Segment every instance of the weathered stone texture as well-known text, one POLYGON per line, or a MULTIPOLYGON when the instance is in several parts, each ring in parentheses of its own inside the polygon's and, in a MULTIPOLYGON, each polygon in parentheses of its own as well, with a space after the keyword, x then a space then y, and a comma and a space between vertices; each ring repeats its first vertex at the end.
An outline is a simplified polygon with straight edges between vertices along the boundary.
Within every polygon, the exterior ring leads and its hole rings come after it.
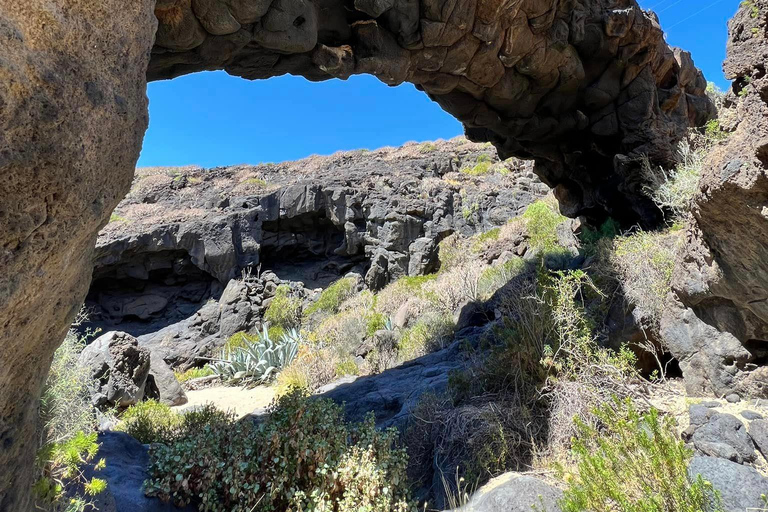
POLYGON ((680 361, 689 393, 713 392, 719 395, 737 392, 745 396, 768 396, 768 279, 768 102, 768 80, 765 76, 765 61, 768 54, 768 40, 764 13, 768 11, 768 1, 744 4, 729 24, 728 54, 723 68, 735 84, 726 97, 721 123, 731 132, 726 142, 714 148, 707 157, 698 193, 694 200, 691 218, 673 276, 673 293, 662 320, 662 334, 675 357, 680 361))
POLYGON ((493 142, 502 157, 516 156, 536 159, 536 173, 556 191, 564 214, 571 216, 585 215, 598 221, 608 214, 627 223, 655 224, 661 213, 645 196, 637 157, 645 153, 657 164, 671 163, 674 145, 691 125, 702 124, 715 112, 705 94, 706 82, 687 52, 668 47, 655 14, 642 10, 634 0, 608 0, 547 2, 540 0, 477 0, 440 2, 436 0, 358 0, 352 6, 337 0, 162 0, 155 11, 160 23, 148 76, 150 80, 165 79, 200 70, 222 69, 250 80, 292 73, 314 80, 345 79, 354 74, 372 74, 389 85, 411 82, 463 123, 472 140, 493 142))
POLYGON ((98 231, 128 189, 147 123, 145 75, 156 24, 149 0, 118 1, 66 0, 0 0, 0 213, 0 438, 0 512, 23 512, 31 508, 29 498, 36 441, 37 402, 55 347, 61 342, 88 289, 92 252, 98 231))

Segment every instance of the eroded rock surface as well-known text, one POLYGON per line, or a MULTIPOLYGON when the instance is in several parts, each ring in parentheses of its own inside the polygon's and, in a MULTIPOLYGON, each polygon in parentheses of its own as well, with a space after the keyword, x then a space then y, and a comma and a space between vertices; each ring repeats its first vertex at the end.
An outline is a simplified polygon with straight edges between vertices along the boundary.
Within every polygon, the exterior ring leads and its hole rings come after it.
POLYGON ((137 339, 123 332, 109 332, 96 339, 84 349, 80 356, 79 362, 83 367, 88 369, 92 386, 91 393, 94 406, 101 408, 127 407, 136 404, 143 398, 145 386, 150 369, 150 352, 146 349, 139 346, 137 339))
POLYGON ((354 5, 335 0, 159 0, 155 12, 160 23, 148 75, 150 80, 169 78, 201 70, 221 69, 247 79, 262 79, 289 73, 303 76, 311 80, 344 79, 354 74, 372 74, 389 85, 411 82, 464 124, 469 139, 494 143, 502 157, 536 158, 536 173, 556 191, 564 214, 602 219, 606 214, 628 223, 656 224, 661 212, 644 196, 637 157, 645 153, 659 165, 672 162, 674 142, 682 137, 689 126, 703 123, 715 112, 705 95, 706 82, 687 52, 669 48, 654 13, 643 11, 634 0, 597 0, 553 3, 540 0, 479 0, 442 2, 435 0, 355 0, 354 5))
POLYGON ((360 274, 371 289, 378 289, 402 276, 427 274, 438 269, 438 243, 453 232, 469 236, 504 224, 549 190, 531 171, 531 164, 516 160, 500 162, 493 147, 457 139, 367 151, 355 151, 285 163, 210 169, 139 169, 132 189, 98 239, 93 283, 86 301, 93 327, 129 332, 173 365, 186 364, 194 355, 205 355, 237 331, 256 327, 278 284, 303 283, 296 289, 301 298, 352 271, 360 274), (242 280, 243 271, 251 272, 249 279, 242 280))
POLYGON ((156 24, 150 0, 123 1, 59 0, 0 0, 0 175, 0 391, 0 512, 26 512, 31 506, 29 499, 37 441, 36 428, 37 403, 54 350, 63 338, 87 291, 96 235, 120 199, 128 191, 147 122, 146 74, 156 24))
POLYGON ((728 78, 734 80, 734 88, 728 93, 720 121, 731 133, 726 142, 711 151, 705 163, 699 192, 695 198, 686 238, 673 275, 673 295, 662 319, 662 334, 681 366, 689 394, 712 392, 722 396, 736 391, 743 396, 768 396, 768 292, 768 137, 768 79, 765 75, 765 56, 768 51, 765 14, 768 10, 768 2, 758 1, 743 5, 729 24, 728 54, 724 67, 728 78))

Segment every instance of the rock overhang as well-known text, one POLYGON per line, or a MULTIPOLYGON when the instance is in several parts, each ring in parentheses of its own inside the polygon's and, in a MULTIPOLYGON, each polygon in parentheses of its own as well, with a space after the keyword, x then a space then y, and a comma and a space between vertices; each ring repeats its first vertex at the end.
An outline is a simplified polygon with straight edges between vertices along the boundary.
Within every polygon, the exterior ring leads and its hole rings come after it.
POLYGON ((687 52, 668 47, 655 13, 642 10, 634 0, 608 0, 556 2, 537 0, 480 0, 440 2, 433 0, 357 0, 353 3, 334 0, 160 0, 155 10, 159 25, 148 73, 149 80, 166 79, 202 70, 221 70, 248 79, 263 79, 288 73, 316 81, 370 73, 389 85, 411 82, 462 123, 470 140, 492 142, 502 158, 514 156, 536 160, 536 172, 556 193, 564 215, 579 216, 598 222, 609 215, 627 224, 656 225, 662 214, 645 193, 639 157, 646 154, 655 164, 670 165, 675 159, 675 145, 691 126, 703 125, 716 111, 706 95, 706 81, 687 52))

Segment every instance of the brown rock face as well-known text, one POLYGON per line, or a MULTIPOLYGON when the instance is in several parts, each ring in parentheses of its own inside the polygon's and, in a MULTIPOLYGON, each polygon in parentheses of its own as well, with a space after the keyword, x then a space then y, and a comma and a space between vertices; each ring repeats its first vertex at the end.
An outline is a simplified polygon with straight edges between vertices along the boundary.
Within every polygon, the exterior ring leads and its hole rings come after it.
POLYGON ((389 85, 411 82, 464 124, 469 139, 493 142, 502 158, 513 156, 536 159, 536 173, 555 190, 565 215, 583 215, 598 221, 609 215, 628 223, 656 224, 661 212, 644 196, 636 157, 645 153, 658 164, 670 164, 674 140, 679 140, 689 126, 703 123, 715 112, 705 95, 706 82, 687 52, 668 48, 654 13, 642 11, 634 0, 547 1, 541 0, 355 0, 354 4, 335 0, 160 0, 155 11, 160 23, 148 75, 150 80, 169 78, 201 70, 220 69, 251 80, 291 73, 313 80, 345 79, 354 74, 372 74, 389 85))
POLYGON ((98 229, 106 223, 110 213, 129 188, 147 122, 145 75, 156 22, 152 14, 151 0, 100 0, 0 0, 0 215, 0 457, 0 512, 23 512, 31 508, 29 496, 33 479, 37 402, 53 353, 87 292, 92 266, 91 256, 98 229))
POLYGON ((768 231, 768 78, 765 73, 768 38, 766 31, 767 1, 745 2, 729 24, 728 54, 724 69, 735 85, 726 98, 726 110, 721 116, 724 127, 733 131, 725 144, 716 148, 708 157, 687 232, 687 240, 674 272, 672 305, 662 320, 662 333, 673 353, 680 361, 689 392, 698 394, 705 391, 725 394, 735 391, 743 394, 768 397, 768 231))

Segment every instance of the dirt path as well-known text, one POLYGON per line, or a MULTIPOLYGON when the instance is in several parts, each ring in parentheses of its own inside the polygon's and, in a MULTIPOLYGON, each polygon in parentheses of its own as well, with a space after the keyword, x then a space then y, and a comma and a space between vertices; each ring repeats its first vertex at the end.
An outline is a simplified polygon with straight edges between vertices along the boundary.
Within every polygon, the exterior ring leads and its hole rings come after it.
POLYGON ((225 411, 229 410, 234 411, 238 417, 242 417, 253 412, 254 410, 268 406, 275 396, 275 387, 261 386, 249 389, 239 387, 217 386, 199 390, 187 391, 188 403, 173 409, 180 411, 208 403, 212 403, 218 408, 225 411))

